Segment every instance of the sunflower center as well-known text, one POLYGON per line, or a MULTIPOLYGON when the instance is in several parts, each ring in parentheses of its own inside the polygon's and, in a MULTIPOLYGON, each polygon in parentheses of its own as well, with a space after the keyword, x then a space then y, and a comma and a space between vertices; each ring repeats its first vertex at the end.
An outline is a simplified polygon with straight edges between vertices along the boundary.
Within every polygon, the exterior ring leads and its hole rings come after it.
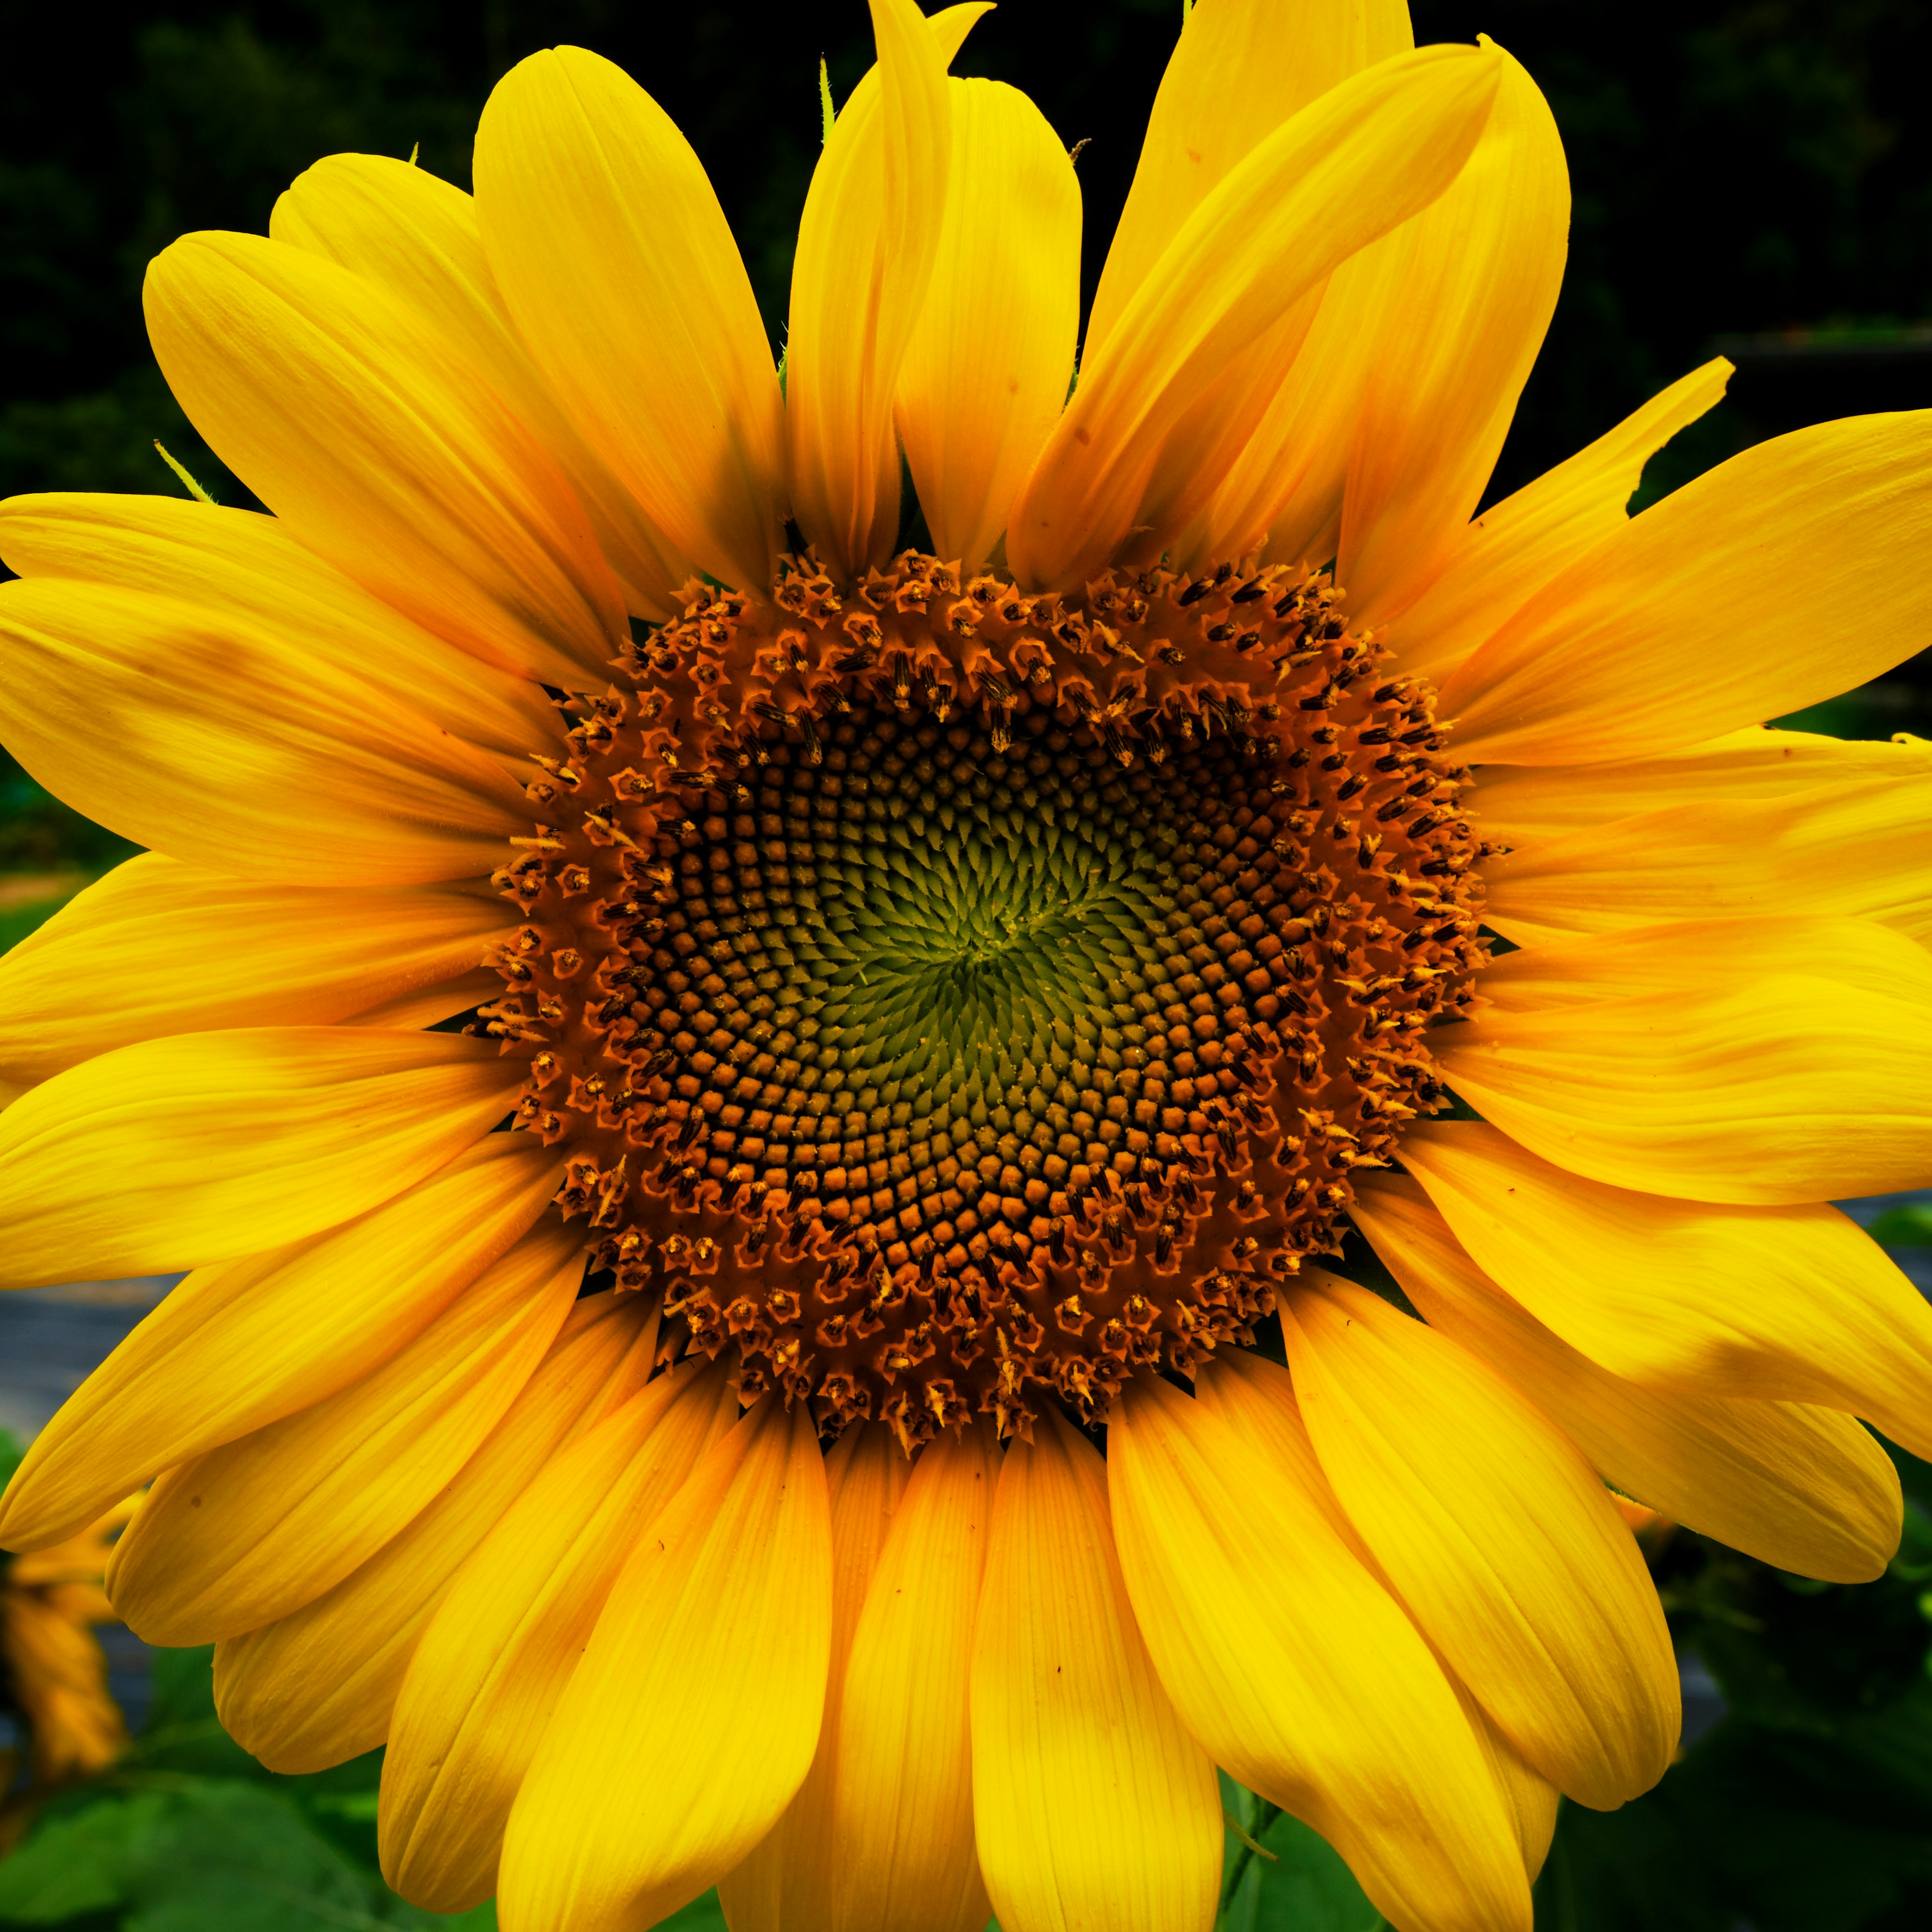
POLYGON ((634 647, 626 681, 580 718, 572 751, 530 788, 542 820, 497 882, 530 921, 500 959, 508 990, 486 1021, 531 1067, 518 1124, 570 1151, 562 1207, 585 1216, 620 1287, 655 1291, 691 1346, 736 1354, 743 1391, 810 1400, 827 1428, 882 1418, 910 1445, 982 1410, 1015 1426, 1048 1394, 1090 1415, 1136 1371, 1177 1369, 1250 1330, 1304 1254, 1333 1247, 1355 1166, 1386 1163, 1402 1123, 1440 1100, 1419 1034, 1464 1000, 1477 956, 1474 847, 1424 688, 1386 675, 1323 579, 1277 568, 1188 580, 1162 571, 1098 580, 1081 598, 1031 597, 910 553, 844 598, 806 560, 790 562, 767 599, 692 588, 682 616, 634 647))

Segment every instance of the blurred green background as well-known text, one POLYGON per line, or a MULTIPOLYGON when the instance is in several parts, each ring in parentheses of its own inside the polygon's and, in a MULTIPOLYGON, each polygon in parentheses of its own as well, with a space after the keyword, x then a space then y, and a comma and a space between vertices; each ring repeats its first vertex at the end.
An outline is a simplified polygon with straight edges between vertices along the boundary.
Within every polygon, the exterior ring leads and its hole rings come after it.
MULTIPOLYGON (((158 437, 225 502, 254 500, 194 436, 152 367, 138 298, 145 262, 178 232, 206 226, 262 230, 280 188, 320 154, 348 148, 406 155, 467 186, 471 130, 489 86, 526 52, 565 40, 592 46, 628 66, 680 122, 711 172, 744 250, 775 346, 782 342, 792 236, 819 141, 816 68, 823 53, 841 98, 870 58, 862 0, 800 7, 604 0, 305 0, 61 7, 0 2, 0 490, 174 490, 152 448, 158 437)), ((1569 273, 1548 345, 1499 466, 1492 494, 1507 494, 1714 352, 1738 364, 1730 398, 1652 464, 1642 495, 1651 500, 1758 438, 1839 415, 1932 405, 1932 12, 1922 0, 1418 0, 1418 39, 1495 38, 1523 60, 1549 94, 1568 149, 1576 200, 1569 273)), ((1706 1730, 1654 1795, 1609 1817, 1567 1809, 1538 1902, 1543 1932, 1915 1932, 1932 1920, 1932 1472, 1902 1460, 1913 1502, 1905 1548, 1887 1579, 1856 1589, 1803 1584, 1680 1533, 1653 1551, 1706 1730)), ((224 1932, 494 1923, 488 1907, 463 1921, 435 1921, 389 1895, 373 1870, 374 1759, 311 1779, 270 1778, 220 1736, 210 1707, 204 1652, 163 1657, 143 1730, 114 1772, 58 1799, 0 1873, 0 1924, 100 1932, 224 1932)), ((1081 158, 1090 293, 1181 10, 1176 0, 1003 0, 955 66, 1026 86, 1081 158)), ((1230 1813, 1262 1850, 1231 1840, 1226 1924, 1242 1932, 1369 1932, 1376 1916, 1318 1838, 1231 1789, 1230 1813)), ((130 850, 0 759, 0 949, 130 850)), ((1791 722, 1859 736, 1932 731, 1932 656, 1791 722)), ((1932 1263, 1932 1211, 1904 1204, 1879 1226, 1904 1258, 1932 1263)), ((688 1923, 721 1923, 702 1900, 688 1923)))

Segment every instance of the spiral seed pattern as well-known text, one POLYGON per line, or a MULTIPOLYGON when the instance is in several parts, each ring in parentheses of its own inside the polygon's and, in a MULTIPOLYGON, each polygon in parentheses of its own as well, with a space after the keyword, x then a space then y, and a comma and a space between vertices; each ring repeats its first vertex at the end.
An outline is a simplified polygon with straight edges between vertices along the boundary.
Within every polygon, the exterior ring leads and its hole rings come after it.
POLYGON ((530 1065, 517 1123, 570 1150, 564 1209, 586 1216, 621 1286, 659 1293, 684 1344, 736 1354, 742 1390, 810 1401, 827 1430, 879 1418, 909 1447, 982 1411, 1022 1429, 1045 1396, 1090 1418, 1137 1370, 1187 1368, 1251 1328, 1304 1255, 1333 1246, 1356 1167, 1387 1164, 1403 1123, 1440 1102, 1420 1034, 1463 1004, 1479 955, 1474 844, 1424 688, 1385 675, 1324 579, 1276 569, 1188 580, 1160 572, 1100 580, 1081 598, 1033 598, 910 553, 845 599, 806 559, 791 562, 766 600, 692 586, 681 620, 646 636, 530 790, 540 822, 497 881, 528 922, 499 959, 507 988, 484 1022, 530 1065))

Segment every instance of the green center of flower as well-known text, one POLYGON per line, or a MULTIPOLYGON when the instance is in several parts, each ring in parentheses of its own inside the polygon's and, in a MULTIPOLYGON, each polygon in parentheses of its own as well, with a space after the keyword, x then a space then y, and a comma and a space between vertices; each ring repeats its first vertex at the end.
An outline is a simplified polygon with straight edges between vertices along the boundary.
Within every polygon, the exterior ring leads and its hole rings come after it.
POLYGON ((637 647, 634 693, 612 693, 574 732, 574 756, 531 788, 544 816, 534 847, 499 878, 531 921, 502 960, 509 990, 490 1023, 531 1057, 519 1124, 572 1150, 564 1208, 586 1214, 621 1286, 658 1292, 693 1346, 736 1354, 744 1388, 812 1400, 827 1427, 884 1418, 909 1444, 983 1408, 1014 1424, 1048 1391, 1088 1414, 1137 1370, 1189 1367, 1219 1343, 1246 1338, 1303 1255, 1333 1246, 1354 1166, 1387 1160, 1401 1124, 1439 1099, 1418 1034, 1462 998, 1475 958, 1472 844, 1424 692, 1381 672, 1373 645, 1347 633, 1324 583, 1280 570, 1190 582, 1162 572, 1092 586, 1084 599, 1028 598, 992 578, 962 586, 933 560, 910 555, 844 600, 806 565, 787 571, 768 602, 694 591, 684 617, 637 647))

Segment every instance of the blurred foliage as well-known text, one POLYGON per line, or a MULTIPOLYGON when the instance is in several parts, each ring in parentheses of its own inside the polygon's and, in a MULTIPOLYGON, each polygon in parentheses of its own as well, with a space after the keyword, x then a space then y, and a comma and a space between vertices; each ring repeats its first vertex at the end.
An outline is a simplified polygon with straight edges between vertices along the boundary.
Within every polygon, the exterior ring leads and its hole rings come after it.
POLYGON ((1790 1576, 1680 1531, 1656 1563, 1659 1586, 1680 1646, 1702 1658, 1729 1709, 1649 1795, 1611 1814, 1565 1805, 1537 1900, 1541 1932, 1916 1932, 1932 1922, 1932 1467, 1894 1449, 1908 1496, 1904 1543, 1884 1578, 1866 1586, 1830 1586, 1790 1576))

